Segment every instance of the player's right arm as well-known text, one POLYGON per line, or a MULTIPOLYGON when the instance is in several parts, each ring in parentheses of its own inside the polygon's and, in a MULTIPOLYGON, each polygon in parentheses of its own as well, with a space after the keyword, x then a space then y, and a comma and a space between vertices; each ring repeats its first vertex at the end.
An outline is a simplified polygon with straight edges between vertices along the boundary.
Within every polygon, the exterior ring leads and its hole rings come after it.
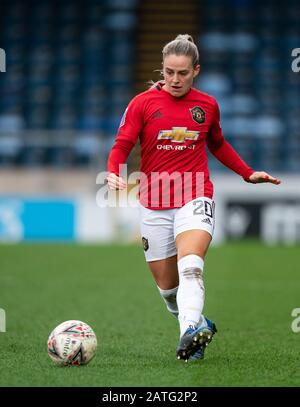
POLYGON ((127 185, 121 174, 122 169, 131 151, 135 145, 140 132, 142 128, 142 112, 140 103, 137 97, 130 102, 123 115, 117 134, 115 143, 112 148, 108 158, 108 172, 107 181, 109 188, 113 190, 120 189, 125 189, 127 185))

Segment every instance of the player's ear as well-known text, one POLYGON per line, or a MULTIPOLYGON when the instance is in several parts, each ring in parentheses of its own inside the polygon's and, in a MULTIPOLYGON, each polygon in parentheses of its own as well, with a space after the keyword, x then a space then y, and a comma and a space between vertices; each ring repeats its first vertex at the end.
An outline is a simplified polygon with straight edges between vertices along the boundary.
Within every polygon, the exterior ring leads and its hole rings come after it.
POLYGON ((200 72, 201 68, 199 64, 195 66, 194 69, 193 78, 195 78, 200 72))

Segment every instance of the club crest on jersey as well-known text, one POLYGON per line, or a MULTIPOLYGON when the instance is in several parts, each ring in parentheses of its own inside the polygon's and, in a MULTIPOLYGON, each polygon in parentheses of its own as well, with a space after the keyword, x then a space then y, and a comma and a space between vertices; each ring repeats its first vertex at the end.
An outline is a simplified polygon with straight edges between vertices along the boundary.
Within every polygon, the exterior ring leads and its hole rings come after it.
POLYGON ((147 239, 144 237, 142 237, 142 242, 144 251, 147 251, 149 248, 149 244, 148 239, 147 239))
POLYGON ((196 106, 191 109, 190 110, 190 111, 192 115, 193 120, 200 124, 205 122, 205 112, 201 107, 197 106, 196 106))
POLYGON ((192 140, 194 141, 198 139, 200 132, 198 131, 193 131, 187 130, 187 127, 172 127, 172 130, 161 130, 158 135, 158 140, 166 139, 172 141, 170 142, 183 143, 187 140, 192 140))

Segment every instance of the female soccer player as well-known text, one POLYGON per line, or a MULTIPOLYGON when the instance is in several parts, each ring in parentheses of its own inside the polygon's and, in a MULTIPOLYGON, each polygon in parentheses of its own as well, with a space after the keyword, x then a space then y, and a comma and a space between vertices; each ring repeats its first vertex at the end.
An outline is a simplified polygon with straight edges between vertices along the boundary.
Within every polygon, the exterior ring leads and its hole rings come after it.
POLYGON ((177 359, 194 360, 203 358, 205 347, 211 340, 216 331, 216 325, 202 314, 204 303, 204 284, 203 280, 204 260, 213 235, 214 221, 213 185, 209 177, 208 162, 206 146, 213 155, 226 166, 251 183, 269 182, 278 185, 281 181, 264 172, 255 171, 248 166, 224 138, 220 125, 220 114, 217 102, 213 97, 192 87, 194 78, 198 75, 200 70, 198 50, 190 35, 180 35, 163 47, 163 80, 155 84, 149 89, 133 98, 123 115, 115 142, 108 159, 108 185, 111 190, 123 189, 127 186, 121 174, 121 168, 139 138, 141 146, 141 171, 139 200, 140 206, 141 233, 145 256, 162 297, 169 311, 178 318, 180 329, 180 338, 177 350, 177 359))

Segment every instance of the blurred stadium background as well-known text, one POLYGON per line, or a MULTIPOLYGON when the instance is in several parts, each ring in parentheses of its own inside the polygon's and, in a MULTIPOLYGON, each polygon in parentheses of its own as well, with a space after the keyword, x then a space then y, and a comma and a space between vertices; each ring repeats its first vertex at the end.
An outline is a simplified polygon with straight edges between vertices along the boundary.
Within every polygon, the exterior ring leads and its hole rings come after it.
MULTIPOLYGON (((215 243, 247 237, 261 238, 266 242, 294 244, 300 241, 300 74, 292 71, 292 49, 300 47, 300 6, 297 0, 282 2, 263 0, 186 0, 182 2, 151 0, 88 0, 82 1, 56 0, 2 0, 0 4, 0 47, 6 52, 6 71, 0 73, 0 239, 5 242, 34 241, 75 241, 94 242, 133 241, 138 239, 137 213, 136 209, 118 209, 100 208, 96 205, 97 173, 106 169, 106 161, 122 114, 130 98, 147 87, 147 81, 159 79, 162 46, 180 33, 191 33, 200 49, 202 71, 196 86, 216 97, 220 105, 224 134, 245 160, 256 169, 266 170, 282 178, 284 184, 277 188, 270 185, 256 186, 246 184, 211 157, 210 162, 211 174, 215 184, 217 207, 217 223, 215 243)), ((132 170, 137 168, 137 153, 133 152, 129 160, 132 170)))
MULTIPOLYGON (((0 48, 6 52, 5 72, 0 72, 0 243, 0 337, 1 355, 0 386, 299 386, 299 338, 291 328, 291 312, 299 306, 300 178, 300 74, 292 71, 292 50, 300 47, 300 5, 298 0, 277 1, 255 0, 140 0, 0 0, 0 48), (220 106, 224 135, 253 168, 265 170, 281 178, 283 182, 281 186, 248 184, 210 157, 211 175, 215 185, 216 221, 214 244, 207 257, 205 314, 217 322, 218 335, 207 351, 205 360, 199 364, 181 364, 175 357, 178 335, 176 321, 168 313, 148 272, 141 247, 127 243, 140 241, 136 208, 111 208, 97 206, 97 174, 106 169, 106 161, 121 117, 130 99, 137 93, 146 89, 148 80, 159 80, 162 46, 180 33, 191 33, 200 48, 202 70, 197 86, 216 97, 220 106), (98 355, 86 369, 55 369, 46 353, 46 340, 51 330, 61 322, 72 318, 84 320, 94 328, 99 340, 98 355), (132 333, 139 331, 141 336, 139 342, 132 333), (6 311, 6 326, 2 316, 6 311), (77 242, 86 244, 63 244, 77 242)), ((132 170, 138 168, 137 147, 128 160, 132 170)))

